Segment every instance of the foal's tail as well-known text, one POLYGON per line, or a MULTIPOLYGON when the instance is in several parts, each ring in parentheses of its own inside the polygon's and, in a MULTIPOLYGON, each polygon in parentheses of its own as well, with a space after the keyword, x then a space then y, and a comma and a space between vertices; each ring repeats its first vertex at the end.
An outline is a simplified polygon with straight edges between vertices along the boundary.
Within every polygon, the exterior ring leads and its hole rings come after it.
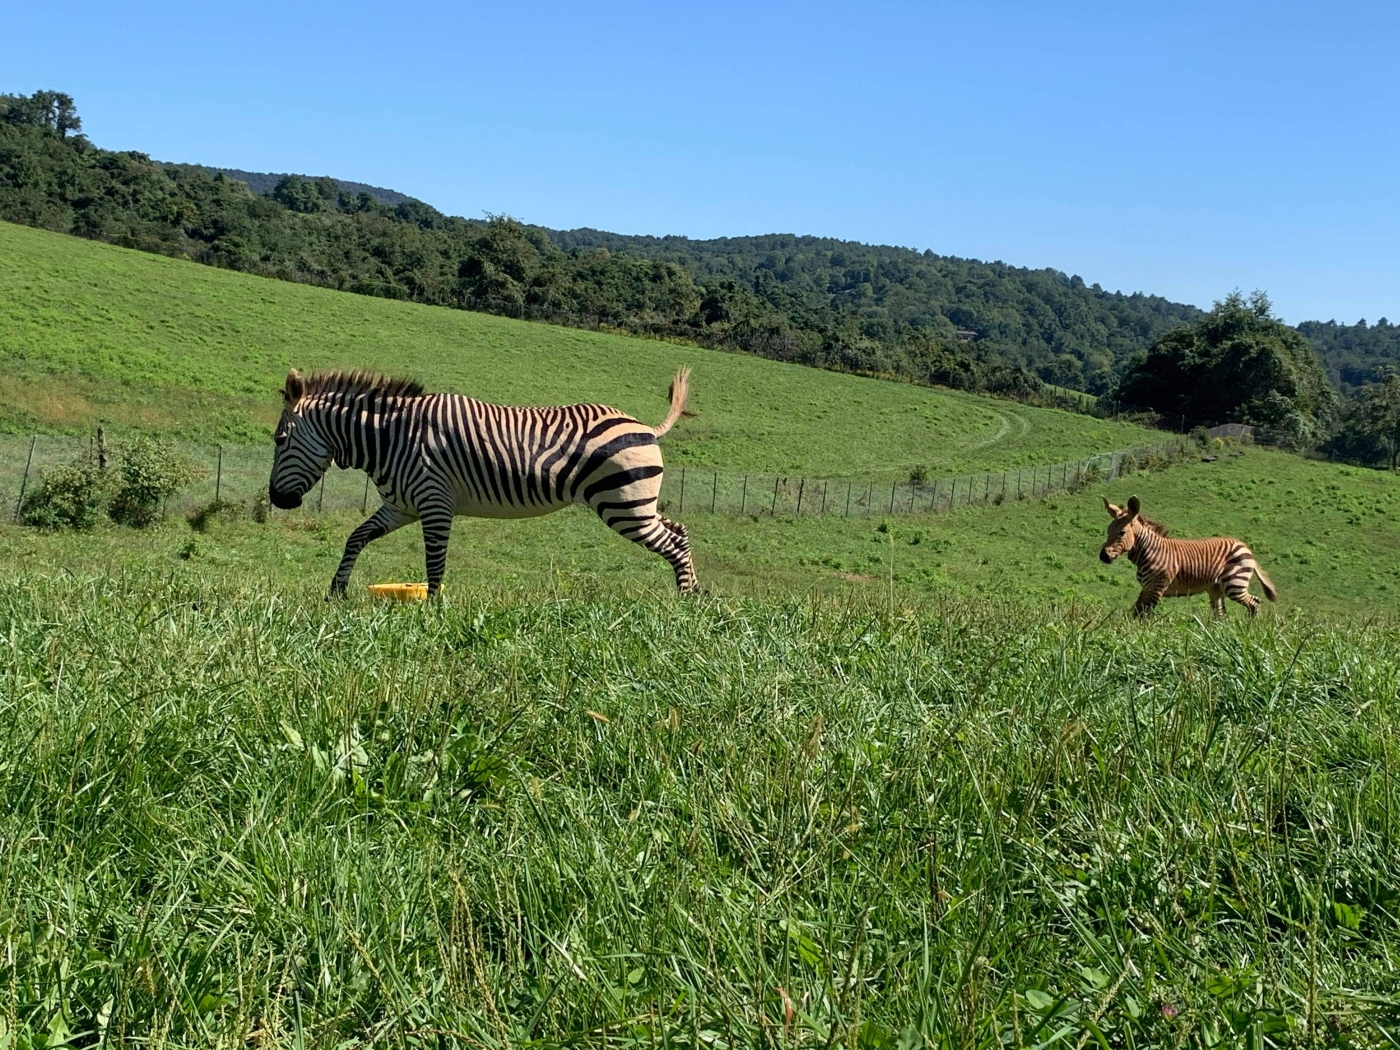
POLYGON ((1262 587, 1265 597, 1272 602, 1277 602, 1277 594, 1276 590, 1269 579, 1256 562, 1254 569, 1254 573, 1262 587))
POLYGON ((690 371, 689 366, 683 366, 677 372, 672 381, 669 392, 670 409, 664 421, 658 426, 653 428, 655 433, 658 438, 667 433, 672 427, 685 414, 685 405, 688 393, 688 386, 690 371))

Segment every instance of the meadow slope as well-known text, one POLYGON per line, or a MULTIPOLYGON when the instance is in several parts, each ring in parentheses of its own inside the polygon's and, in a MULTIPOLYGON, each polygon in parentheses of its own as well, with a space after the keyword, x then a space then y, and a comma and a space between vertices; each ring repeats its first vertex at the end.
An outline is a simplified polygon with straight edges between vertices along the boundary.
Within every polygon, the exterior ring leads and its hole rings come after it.
POLYGON ((668 461, 726 469, 895 478, 921 466, 932 476, 1044 464, 1156 440, 1139 428, 978 396, 844 375, 740 355, 373 298, 243 275, 0 222, 0 427, 18 435, 33 430, 83 431, 99 420, 207 442, 266 441, 280 404, 274 393, 288 368, 358 366, 416 375, 431 386, 507 403, 602 401, 651 422, 664 416, 669 377, 682 362, 695 366, 692 409, 698 414, 666 439, 668 461))
MULTIPOLYGON (((1096 557, 1107 523, 1100 496, 1123 502, 1133 493, 1180 537, 1232 534, 1248 542, 1281 592, 1279 604, 1264 608, 1264 617, 1291 616, 1300 611, 1382 619, 1400 611, 1400 480, 1386 473, 1318 462, 1271 450, 1247 449, 1090 486, 1080 491, 937 514, 888 517, 856 508, 852 516, 727 515, 689 509, 684 513, 702 582, 716 594, 778 598, 812 592, 897 603, 993 596, 1057 607, 1128 608, 1137 592, 1133 567, 1126 560, 1104 567, 1096 557)), ((0 576, 23 573, 164 576, 220 585, 258 578, 277 588, 315 594, 326 584, 357 521, 364 475, 346 471, 333 481, 333 511, 274 512, 267 524, 255 524, 244 506, 197 534, 178 513, 149 534, 107 525, 92 534, 51 534, 0 523, 0 576)), ((664 563, 608 531, 588 512, 577 508, 525 522, 458 519, 454 529, 445 584, 448 601, 464 601, 481 589, 508 588, 576 594, 625 594, 656 601, 672 586, 664 563)), ((366 582, 423 578, 421 531, 413 526, 375 542, 361 556, 351 590, 362 601, 366 582)), ((1169 620, 1193 620, 1208 614, 1205 597, 1164 601, 1158 615, 1169 620)), ((212 478, 201 485, 204 500, 212 496, 212 478)))

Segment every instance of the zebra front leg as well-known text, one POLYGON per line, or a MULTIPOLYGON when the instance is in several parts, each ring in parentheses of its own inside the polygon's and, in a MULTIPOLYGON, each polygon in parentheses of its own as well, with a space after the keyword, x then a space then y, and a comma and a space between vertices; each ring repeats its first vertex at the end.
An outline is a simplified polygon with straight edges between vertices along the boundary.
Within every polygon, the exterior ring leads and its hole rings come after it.
POLYGON ((1136 618, 1145 619, 1151 614, 1165 593, 1166 587, 1162 584, 1148 584, 1143 587, 1134 605, 1133 614, 1136 618))
POLYGON ((343 556, 331 584, 327 599, 344 596, 350 576, 359 555, 368 543, 398 529, 414 519, 393 505, 385 503, 372 515, 352 531, 346 542, 343 556))
POLYGON ((432 598, 439 592, 441 581, 444 574, 447 551, 453 522, 453 516, 450 510, 436 510, 423 513, 422 518, 428 592, 428 597, 432 598))

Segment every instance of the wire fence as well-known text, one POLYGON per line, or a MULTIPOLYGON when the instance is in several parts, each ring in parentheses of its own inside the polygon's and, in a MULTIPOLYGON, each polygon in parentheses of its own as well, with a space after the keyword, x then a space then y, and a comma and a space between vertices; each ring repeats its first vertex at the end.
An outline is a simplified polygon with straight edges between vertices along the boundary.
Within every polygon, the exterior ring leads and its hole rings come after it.
MULTIPOLYGON (((1138 469, 1164 466, 1181 458, 1190 442, 1179 435, 1156 443, 1040 466, 927 479, 917 473, 899 480, 749 473, 671 466, 664 477, 660 498, 662 512, 790 517, 911 515, 942 513, 962 507, 992 505, 1073 490, 1101 481, 1110 481, 1138 469)), ((265 498, 273 450, 265 446, 179 447, 178 451, 194 464, 197 479, 167 500, 164 514, 188 514, 216 499, 251 506, 265 498)), ((53 435, 0 436, 0 512, 5 520, 17 520, 24 493, 39 485, 46 470, 86 458, 93 461, 100 454, 95 440, 53 435)), ((379 505, 379 498, 363 471, 331 468, 295 513, 368 512, 379 505)), ((1248 428, 1232 425, 1210 435, 1249 441, 1248 428)))
POLYGON ((1139 468, 1163 466, 1180 458, 1189 444, 1184 438, 1175 438, 1160 442, 1047 465, 997 472, 983 472, 931 479, 913 476, 898 481, 794 475, 744 474, 684 466, 668 471, 662 491, 662 510, 667 513, 706 512, 719 514, 790 517, 915 515, 941 513, 963 507, 990 505, 1075 490, 1094 482, 1112 480, 1139 468))

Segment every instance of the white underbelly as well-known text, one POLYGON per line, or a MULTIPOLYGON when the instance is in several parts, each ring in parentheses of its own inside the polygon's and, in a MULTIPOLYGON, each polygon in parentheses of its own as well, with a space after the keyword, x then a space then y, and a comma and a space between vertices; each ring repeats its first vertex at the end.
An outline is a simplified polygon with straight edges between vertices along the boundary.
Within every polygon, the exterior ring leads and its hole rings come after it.
POLYGON ((559 511, 571 505, 571 501, 561 501, 539 504, 504 504, 484 503, 467 494, 459 494, 454 507, 454 516, 502 519, 518 519, 538 517, 559 511))

